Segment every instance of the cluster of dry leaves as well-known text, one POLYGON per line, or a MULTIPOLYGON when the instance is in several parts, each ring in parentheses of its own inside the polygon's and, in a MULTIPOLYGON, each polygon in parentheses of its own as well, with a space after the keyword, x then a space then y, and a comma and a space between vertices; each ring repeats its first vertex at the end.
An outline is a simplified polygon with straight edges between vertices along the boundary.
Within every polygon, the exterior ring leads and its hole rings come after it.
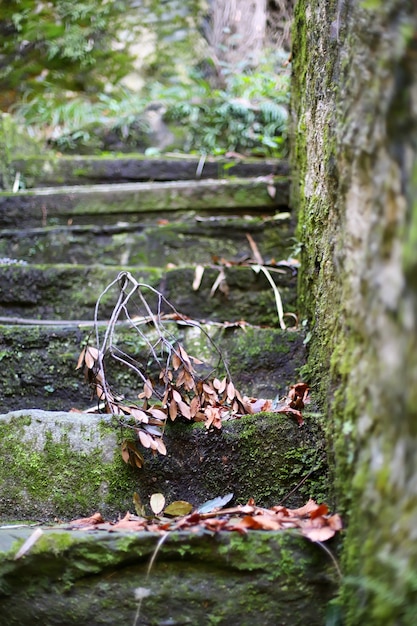
MULTIPOLYGON (((232 498, 233 494, 210 501, 193 512, 190 503, 179 501, 171 504, 157 515, 150 518, 127 513, 125 517, 116 522, 106 522, 99 513, 70 522, 68 529, 97 530, 114 532, 119 531, 146 531, 164 534, 173 531, 186 531, 195 533, 204 530, 212 532, 225 531, 235 531, 244 535, 250 530, 276 531, 292 529, 296 529, 313 542, 323 542, 329 539, 342 529, 342 520, 338 514, 330 515, 326 504, 317 504, 312 498, 302 508, 290 509, 280 505, 269 508, 258 507, 251 498, 247 504, 228 508, 220 508, 232 498), (191 511, 186 514, 172 518, 175 511, 187 510, 191 511)), ((164 500, 162 494, 153 494, 155 511, 164 500)))
MULTIPOLYGON (((204 422, 207 429, 212 428, 221 429, 223 421, 239 418, 245 415, 266 411, 290 415, 302 426, 303 420, 301 411, 308 400, 309 386, 301 382, 292 386, 287 396, 277 403, 267 399, 259 399, 241 395, 229 378, 199 378, 195 366, 202 364, 200 360, 188 354, 181 345, 177 344, 166 357, 164 368, 160 369, 158 382, 153 381, 149 378, 144 379, 142 391, 138 395, 138 402, 133 403, 120 400, 111 390, 107 383, 103 362, 103 356, 96 347, 86 346, 81 353, 76 368, 84 368, 85 377, 92 388, 105 413, 131 418, 134 423, 133 430, 142 446, 164 455, 166 451, 163 436, 165 425, 168 418, 174 421, 179 415, 188 420, 204 422)), ((136 467, 143 467, 144 459, 132 441, 127 440, 122 443, 122 454, 124 461, 136 467)))

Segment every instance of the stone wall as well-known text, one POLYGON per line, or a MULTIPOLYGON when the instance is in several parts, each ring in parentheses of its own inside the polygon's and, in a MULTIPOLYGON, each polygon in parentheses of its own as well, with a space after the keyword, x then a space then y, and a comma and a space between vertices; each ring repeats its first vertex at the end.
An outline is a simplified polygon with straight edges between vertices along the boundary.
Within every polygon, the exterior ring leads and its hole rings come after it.
POLYGON ((347 528, 341 559, 344 576, 341 604, 347 625, 414 625, 417 612, 417 153, 417 6, 415 2, 395 0, 298 0, 293 35, 293 203, 299 210, 299 239, 302 245, 302 270, 300 278, 301 310, 310 323, 309 368, 310 381, 321 399, 327 426, 329 452, 334 466, 336 504, 345 514, 347 528))

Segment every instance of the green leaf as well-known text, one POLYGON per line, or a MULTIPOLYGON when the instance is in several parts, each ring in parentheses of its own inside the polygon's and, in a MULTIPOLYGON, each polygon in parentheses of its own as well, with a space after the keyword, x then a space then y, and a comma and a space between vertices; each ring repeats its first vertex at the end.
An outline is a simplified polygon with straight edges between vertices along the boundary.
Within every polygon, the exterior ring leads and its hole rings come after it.
POLYGON ((175 501, 165 508, 164 515, 175 516, 182 516, 186 515, 192 511, 193 505, 188 502, 180 500, 181 501, 175 501))

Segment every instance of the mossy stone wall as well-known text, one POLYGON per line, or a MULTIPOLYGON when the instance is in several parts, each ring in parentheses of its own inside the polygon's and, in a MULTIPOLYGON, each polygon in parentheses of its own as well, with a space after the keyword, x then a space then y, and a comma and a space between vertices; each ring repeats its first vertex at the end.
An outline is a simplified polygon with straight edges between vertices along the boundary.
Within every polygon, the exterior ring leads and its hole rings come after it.
POLYGON ((292 150, 293 204, 300 211, 298 236, 303 246, 300 282, 301 309, 311 324, 309 375, 327 413, 329 453, 333 463, 338 507, 344 512, 347 528, 342 557, 344 576, 341 603, 346 625, 414 625, 417 612, 417 461, 417 38, 417 4, 404 1, 298 0, 293 35, 293 77, 292 94, 293 146, 292 150))

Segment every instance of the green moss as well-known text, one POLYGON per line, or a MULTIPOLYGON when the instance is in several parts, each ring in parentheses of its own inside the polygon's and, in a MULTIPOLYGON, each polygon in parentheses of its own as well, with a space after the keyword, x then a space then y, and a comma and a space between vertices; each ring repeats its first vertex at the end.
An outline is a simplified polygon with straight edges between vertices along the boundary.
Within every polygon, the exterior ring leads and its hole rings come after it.
POLYGON ((233 533, 199 534, 170 533, 158 554, 149 577, 145 578, 146 567, 160 537, 150 533, 84 533, 79 531, 68 533, 54 530, 46 532, 25 558, 17 561, 2 559, 0 567, 0 586, 10 597, 2 600, 2 615, 12 626, 25 623, 24 613, 29 605, 32 620, 39 614, 44 615, 43 622, 49 626, 48 615, 59 615, 64 625, 85 621, 93 616, 112 621, 116 618, 126 624, 136 610, 133 590, 144 580, 151 593, 143 602, 141 616, 159 623, 168 617, 198 623, 228 624, 237 621, 243 625, 275 626, 278 620, 284 623, 290 619, 295 626, 303 624, 307 608, 313 600, 315 610, 310 622, 315 626, 323 623, 324 602, 333 594, 334 582, 318 548, 293 532, 253 532, 243 537, 233 533))
MULTIPOLYGON (((103 448, 98 444, 93 444, 88 448, 88 435, 84 434, 85 450, 76 450, 71 442, 72 427, 69 423, 66 429, 61 427, 58 441, 51 430, 45 429, 42 448, 33 447, 28 439, 27 428, 31 426, 31 420, 22 416, 0 425, 3 466, 1 490, 1 516, 7 519, 11 502, 14 510, 13 516, 20 511, 22 517, 27 516, 41 519, 52 516, 66 519, 93 513, 95 509, 104 512, 110 509, 123 512, 127 509, 131 494, 134 490, 135 478, 134 470, 126 465, 122 460, 116 442, 113 459, 103 458, 103 448), (18 476, 20 480, 14 480, 13 476, 18 476)), ((104 437, 115 439, 114 430, 110 425, 102 426, 104 437)))

